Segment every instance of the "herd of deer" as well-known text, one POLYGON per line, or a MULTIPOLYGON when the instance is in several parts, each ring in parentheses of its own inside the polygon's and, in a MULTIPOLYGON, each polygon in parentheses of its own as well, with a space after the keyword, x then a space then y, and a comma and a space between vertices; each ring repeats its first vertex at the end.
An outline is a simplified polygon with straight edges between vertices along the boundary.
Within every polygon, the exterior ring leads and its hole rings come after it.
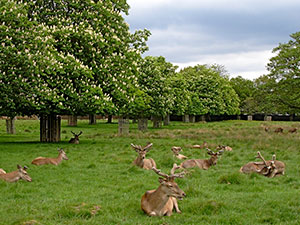
MULTIPOLYGON (((149 143, 145 146, 131 144, 131 146, 138 154, 137 158, 133 162, 133 164, 143 169, 152 170, 160 176, 159 181, 160 185, 157 189, 148 191, 142 196, 141 205, 142 210, 149 216, 162 216, 164 215, 171 216, 174 208, 177 213, 181 213, 178 206, 177 199, 181 200, 186 194, 181 190, 175 181, 175 178, 180 178, 184 177, 185 172, 175 174, 175 170, 180 169, 186 169, 196 167, 200 169, 206 170, 217 163, 218 157, 223 154, 224 151, 232 151, 231 147, 223 145, 220 145, 216 148, 217 152, 214 152, 206 147, 208 147, 207 141, 200 145, 193 145, 192 148, 206 148, 207 152, 211 157, 208 159, 187 159, 187 157, 181 154, 182 148, 174 145, 171 149, 175 157, 181 160, 185 160, 179 166, 174 163, 169 176, 157 169, 155 161, 151 158, 147 159, 146 154, 154 144, 149 143)), ((260 158, 263 162, 249 162, 240 168, 240 172, 245 173, 257 173, 271 178, 275 176, 283 175, 285 170, 285 165, 282 161, 277 161, 274 154, 271 160, 266 161, 263 157, 260 152, 257 152, 258 156, 255 158, 260 158)))
MULTIPOLYGON (((181 154, 182 148, 174 145, 171 149, 175 157, 181 160, 184 160, 179 166, 175 163, 174 163, 169 175, 161 172, 157 167, 155 161, 151 158, 146 158, 146 154, 154 144, 149 143, 145 146, 131 144, 131 146, 138 154, 137 158, 133 161, 134 165, 147 170, 152 170, 160 176, 159 179, 160 184, 157 189, 146 191, 142 197, 141 202, 141 208, 148 216, 165 216, 163 215, 171 216, 174 208, 177 213, 181 213, 181 212, 178 206, 177 199, 182 200, 186 195, 183 190, 181 190, 175 181, 175 178, 183 178, 185 174, 185 171, 178 173, 174 173, 178 169, 186 169, 196 167, 200 169, 207 170, 212 166, 217 164, 217 161, 220 155, 222 155, 224 151, 232 151, 231 147, 223 145, 220 145, 216 148, 217 152, 214 152, 208 148, 208 144, 205 142, 201 145, 193 145, 192 148, 206 148, 207 152, 211 157, 208 159, 187 159, 187 157, 181 154)), ((280 175, 284 175, 285 165, 283 162, 276 160, 276 156, 274 154, 271 160, 266 161, 259 151, 257 157, 263 161, 261 162, 249 162, 240 168, 240 172, 245 173, 257 173, 271 178, 280 175)), ((31 182, 32 178, 28 175, 26 166, 22 167, 17 164, 17 170, 9 173, 0 168, 0 179, 9 182, 15 182, 21 179, 31 182)), ((59 153, 56 158, 36 157, 31 163, 38 166, 48 164, 59 165, 64 160, 69 160, 63 149, 58 149, 59 153)), ((79 136, 82 132, 76 134, 72 132, 74 136, 69 142, 70 143, 79 144, 79 136)))

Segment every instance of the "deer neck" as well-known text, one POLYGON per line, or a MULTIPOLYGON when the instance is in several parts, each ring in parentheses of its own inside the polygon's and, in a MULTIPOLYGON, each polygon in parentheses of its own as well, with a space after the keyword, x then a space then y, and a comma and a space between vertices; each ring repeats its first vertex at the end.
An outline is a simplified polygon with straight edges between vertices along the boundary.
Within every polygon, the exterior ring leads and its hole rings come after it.
POLYGON ((151 197, 150 201, 152 206, 154 207, 154 211, 161 215, 158 216, 162 216, 162 211, 165 206, 167 203, 170 197, 164 192, 162 190, 161 184, 152 194, 151 192, 151 197))
POLYGON ((62 153, 59 153, 58 157, 56 159, 57 164, 61 163, 61 162, 63 159, 62 153))
POLYGON ((142 159, 142 158, 138 156, 135 161, 136 165, 139 165, 137 166, 143 167, 144 163, 144 159, 142 159))
POLYGON ((212 166, 213 165, 213 161, 212 157, 209 159, 205 160, 206 163, 208 167, 212 166))

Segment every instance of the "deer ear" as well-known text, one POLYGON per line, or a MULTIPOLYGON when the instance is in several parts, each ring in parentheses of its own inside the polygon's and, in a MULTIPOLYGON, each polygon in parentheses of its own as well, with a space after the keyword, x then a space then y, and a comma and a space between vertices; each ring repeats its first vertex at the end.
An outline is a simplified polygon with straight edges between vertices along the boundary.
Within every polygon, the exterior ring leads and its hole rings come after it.
POLYGON ((163 178, 159 177, 159 181, 161 184, 165 184, 166 180, 163 178))
POLYGON ((23 168, 18 164, 17 167, 19 169, 23 168))

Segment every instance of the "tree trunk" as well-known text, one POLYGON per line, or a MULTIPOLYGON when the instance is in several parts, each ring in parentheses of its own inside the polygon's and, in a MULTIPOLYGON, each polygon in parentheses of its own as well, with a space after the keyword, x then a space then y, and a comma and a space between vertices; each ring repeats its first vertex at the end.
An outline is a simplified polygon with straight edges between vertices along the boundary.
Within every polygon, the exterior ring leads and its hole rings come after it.
POLYGON ((164 126, 166 126, 170 125, 170 116, 168 113, 164 118, 164 126))
POLYGON ((184 123, 188 123, 189 121, 189 116, 190 115, 187 114, 183 115, 183 121, 184 123))
POLYGON ((89 124, 91 125, 95 125, 96 123, 96 115, 94 114, 90 114, 89 117, 89 124))
POLYGON ((195 116, 193 115, 189 115, 189 122, 191 123, 195 123, 195 116))
POLYGON ((161 128, 162 122, 162 121, 161 117, 157 116, 153 116, 152 118, 153 124, 153 128, 161 128))
POLYGON ((129 134, 129 120, 128 118, 120 117, 118 120, 118 133, 121 134, 129 134))
POLYGON ((138 130, 143 131, 147 131, 148 129, 148 118, 139 118, 138 121, 138 130))
POLYGON ((43 142, 58 142, 60 141, 61 123, 61 117, 56 115, 42 115, 40 118, 40 141, 43 142))
POLYGON ((6 119, 6 128, 7 134, 16 134, 15 123, 16 117, 10 118, 12 117, 10 117, 6 119))
POLYGON ((112 115, 108 115, 108 118, 107 123, 112 123, 112 115))
POLYGON ((200 120, 200 121, 205 122, 206 120, 205 115, 201 115, 200 120))
POLYGON ((69 115, 68 118, 68 126, 73 126, 73 127, 77 126, 77 116, 75 115, 69 115))

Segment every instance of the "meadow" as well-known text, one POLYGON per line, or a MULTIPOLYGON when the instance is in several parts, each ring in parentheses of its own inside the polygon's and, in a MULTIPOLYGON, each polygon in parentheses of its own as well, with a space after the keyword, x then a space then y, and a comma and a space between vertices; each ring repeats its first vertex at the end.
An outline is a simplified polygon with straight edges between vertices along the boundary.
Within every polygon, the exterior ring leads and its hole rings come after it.
POLYGON ((62 120, 62 141, 58 143, 39 143, 39 120, 16 120, 17 135, 6 135, 4 120, 0 120, 0 167, 7 172, 16 170, 17 164, 29 166, 28 172, 33 182, 19 181, 11 184, 0 180, 0 225, 21 224, 32 224, 53 225, 66 224, 70 225, 93 224, 191 224, 300 224, 300 165, 300 133, 288 134, 287 129, 293 127, 300 128, 300 122, 229 121, 202 123, 190 123, 174 122, 160 129, 149 128, 147 132, 139 132, 136 124, 130 123, 130 135, 118 136, 118 123, 108 124, 104 121, 97 121, 97 125, 88 125, 88 120, 78 120, 78 127, 69 127, 66 120, 62 120), (140 208, 141 196, 148 190, 159 187, 158 176, 155 172, 141 169, 131 164, 138 154, 130 147, 131 143, 142 145, 152 141, 153 145, 146 158, 152 158, 156 161, 157 167, 167 174, 175 161, 178 165, 181 161, 173 157, 171 146, 182 146, 183 154, 189 158, 210 158, 204 149, 192 149, 191 145, 203 143, 205 140, 213 151, 218 144, 227 145, 233 148, 233 152, 225 152, 216 165, 207 170, 189 169, 184 178, 175 180, 186 195, 182 201, 178 201, 182 214, 173 213, 172 217, 148 217, 140 208), (269 178, 256 174, 246 175, 239 172, 240 167, 248 162, 255 160, 256 152, 260 151, 267 161, 274 155, 286 164, 286 172, 284 176, 269 178), (63 148, 70 160, 64 161, 58 166, 49 165, 39 166, 32 165, 31 161, 38 156, 57 157, 57 148, 63 148), (69 144, 68 140, 72 137, 71 131, 77 133, 82 130, 79 145, 69 144), (277 134, 272 131, 279 126, 284 128, 284 134, 277 134), (269 126, 271 131, 265 132, 261 124, 269 126))

